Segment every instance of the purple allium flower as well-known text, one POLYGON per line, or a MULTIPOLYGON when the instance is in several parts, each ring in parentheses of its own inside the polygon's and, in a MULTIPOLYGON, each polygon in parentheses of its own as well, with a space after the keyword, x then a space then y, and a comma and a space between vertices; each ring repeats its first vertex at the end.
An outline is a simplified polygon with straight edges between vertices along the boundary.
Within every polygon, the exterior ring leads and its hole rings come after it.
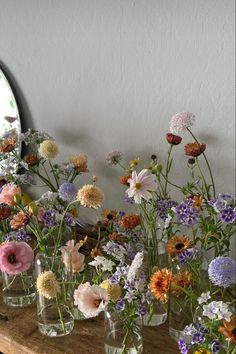
POLYGON ((231 208, 233 207, 227 206, 226 208, 220 211, 220 217, 221 221, 226 223, 228 224, 233 223, 236 219, 236 214, 235 209, 231 208))
POLYGON ((64 219, 67 225, 72 226, 74 226, 75 225, 75 221, 73 217, 68 213, 66 213, 64 217, 64 219))
POLYGON ((178 220, 184 225, 190 226, 195 224, 198 222, 199 218, 199 213, 198 209, 194 206, 194 203, 192 199, 187 199, 187 200, 182 202, 176 207, 174 209, 177 215, 178 220))
POLYGON ((58 191, 60 196, 62 200, 66 201, 70 201, 69 202, 75 199, 77 193, 77 189, 73 183, 63 183, 60 187, 58 191))
POLYGON ((215 339, 214 339, 212 343, 211 348, 213 354, 218 354, 222 347, 222 345, 219 340, 215 339))
POLYGON ((108 166, 117 165, 122 159, 122 153, 120 151, 116 151, 116 150, 111 152, 107 155, 106 159, 108 166))
POLYGON ((178 346, 181 354, 188 354, 189 351, 191 347, 191 345, 186 343, 184 339, 182 338, 180 338, 178 342, 178 346))
POLYGON ((184 250, 182 253, 178 254, 177 258, 181 265, 185 265, 187 263, 191 261, 196 260, 199 254, 199 250, 195 248, 191 248, 184 250))
POLYGON ((195 120, 195 117, 193 113, 189 112, 182 112, 175 114, 171 119, 169 129, 170 127, 170 132, 173 134, 178 134, 178 133, 186 130, 192 126, 195 120))
POLYGON ((118 300, 116 304, 116 308, 117 312, 121 312, 124 311, 125 307, 125 303, 124 299, 119 299, 121 300, 118 300))
POLYGON ((42 217, 43 221, 45 225, 45 226, 52 227, 56 225, 56 215, 55 210, 47 210, 43 213, 42 217))
POLYGON ((209 265, 208 270, 208 274, 210 279, 214 285, 221 286, 225 288, 226 288, 236 283, 236 262, 229 257, 225 257, 221 256, 212 260, 209 265))
POLYGON ((146 315, 148 311, 147 312, 147 307, 144 305, 140 305, 142 304, 138 305, 137 310, 136 314, 137 313, 140 317, 142 317, 146 315))

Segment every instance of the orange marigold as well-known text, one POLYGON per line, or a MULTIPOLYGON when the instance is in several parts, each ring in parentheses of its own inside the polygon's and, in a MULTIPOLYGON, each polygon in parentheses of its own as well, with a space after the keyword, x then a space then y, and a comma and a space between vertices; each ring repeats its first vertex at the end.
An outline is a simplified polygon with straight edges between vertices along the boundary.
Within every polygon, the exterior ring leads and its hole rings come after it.
POLYGON ((127 214, 120 220, 120 224, 126 229, 132 229, 134 228, 141 223, 141 220, 139 215, 135 214, 127 214))
POLYGON ((116 210, 104 209, 101 214, 101 215, 103 218, 104 219, 109 221, 113 221, 116 218, 117 212, 116 210))
POLYGON ((192 240, 186 236, 184 235, 177 235, 172 237, 171 237, 166 244, 166 252, 173 255, 178 254, 191 247, 192 245, 192 240))
POLYGON ((165 268, 159 270, 152 274, 149 284, 149 288, 151 292, 154 296, 157 299, 165 303, 168 299, 168 294, 169 294, 172 277, 172 273, 169 269, 165 268))
POLYGON ((184 271, 173 275, 171 283, 171 286, 173 294, 178 295, 182 292, 181 289, 180 289, 176 287, 187 288, 190 286, 192 278, 192 273, 188 271, 184 271))

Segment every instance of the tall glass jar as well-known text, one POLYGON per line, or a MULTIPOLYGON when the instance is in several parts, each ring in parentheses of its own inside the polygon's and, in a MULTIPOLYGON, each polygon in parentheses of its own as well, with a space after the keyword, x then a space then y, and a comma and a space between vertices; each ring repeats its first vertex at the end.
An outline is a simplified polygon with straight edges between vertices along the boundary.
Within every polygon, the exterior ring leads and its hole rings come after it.
MULTIPOLYGON (((167 266, 167 260, 168 262, 167 256, 164 249, 164 243, 160 242, 156 247, 150 246, 145 254, 145 258, 144 265, 148 274, 149 278, 150 278, 154 270, 158 268, 162 268, 167 266)), ((167 306, 157 299, 153 298, 148 306, 148 314, 143 317, 143 326, 158 326, 166 322, 167 318, 167 306)))
POLYGON ((37 301, 38 326, 41 333, 47 336, 52 337, 64 336, 68 334, 72 331, 74 326, 73 309, 73 295, 72 272, 72 268, 67 266, 63 263, 61 255, 49 257, 44 254, 40 253, 36 257, 36 276, 37 278, 36 283, 38 292, 37 301))
POLYGON ((105 354, 141 354, 143 350, 143 339, 141 331, 141 325, 140 321, 133 321, 132 324, 128 324, 126 320, 119 317, 119 315, 113 310, 110 309, 105 311, 105 332, 104 336, 105 354))
POLYGON ((36 297, 36 292, 34 284, 33 269, 32 265, 28 270, 15 275, 10 275, 5 272, 2 272, 2 291, 3 299, 4 303, 10 306, 17 307, 25 307, 31 304, 35 301, 36 297))

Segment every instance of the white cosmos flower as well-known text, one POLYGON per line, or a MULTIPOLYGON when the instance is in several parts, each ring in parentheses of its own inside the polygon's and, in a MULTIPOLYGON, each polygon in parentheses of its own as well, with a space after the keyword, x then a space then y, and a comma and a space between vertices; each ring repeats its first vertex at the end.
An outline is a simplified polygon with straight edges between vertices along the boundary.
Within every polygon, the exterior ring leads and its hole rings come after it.
POLYGON ((129 186, 129 187, 126 191, 127 194, 129 198, 133 198, 135 202, 135 203, 140 204, 142 203, 142 199, 149 200, 152 196, 151 192, 155 191, 157 188, 157 184, 155 176, 148 171, 147 169, 143 169, 137 176, 137 171, 133 171, 132 174, 131 179, 128 180, 129 186))

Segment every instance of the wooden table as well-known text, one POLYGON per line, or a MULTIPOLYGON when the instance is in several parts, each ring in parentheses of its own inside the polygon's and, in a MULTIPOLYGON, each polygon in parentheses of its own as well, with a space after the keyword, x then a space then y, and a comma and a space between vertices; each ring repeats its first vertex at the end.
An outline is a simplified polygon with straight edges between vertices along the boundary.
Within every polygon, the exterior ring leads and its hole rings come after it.
MULTIPOLYGON (((65 337, 57 338, 49 338, 40 334, 37 327, 36 310, 35 304, 23 309, 7 307, 3 302, 0 293, 0 352, 7 354, 104 354, 103 331, 104 331, 102 318, 98 318, 80 321, 76 321, 74 330, 71 334, 65 337)), ((167 334, 167 326, 163 325, 155 328, 144 327, 144 350, 143 354, 175 354, 179 353, 177 345, 167 334)))

